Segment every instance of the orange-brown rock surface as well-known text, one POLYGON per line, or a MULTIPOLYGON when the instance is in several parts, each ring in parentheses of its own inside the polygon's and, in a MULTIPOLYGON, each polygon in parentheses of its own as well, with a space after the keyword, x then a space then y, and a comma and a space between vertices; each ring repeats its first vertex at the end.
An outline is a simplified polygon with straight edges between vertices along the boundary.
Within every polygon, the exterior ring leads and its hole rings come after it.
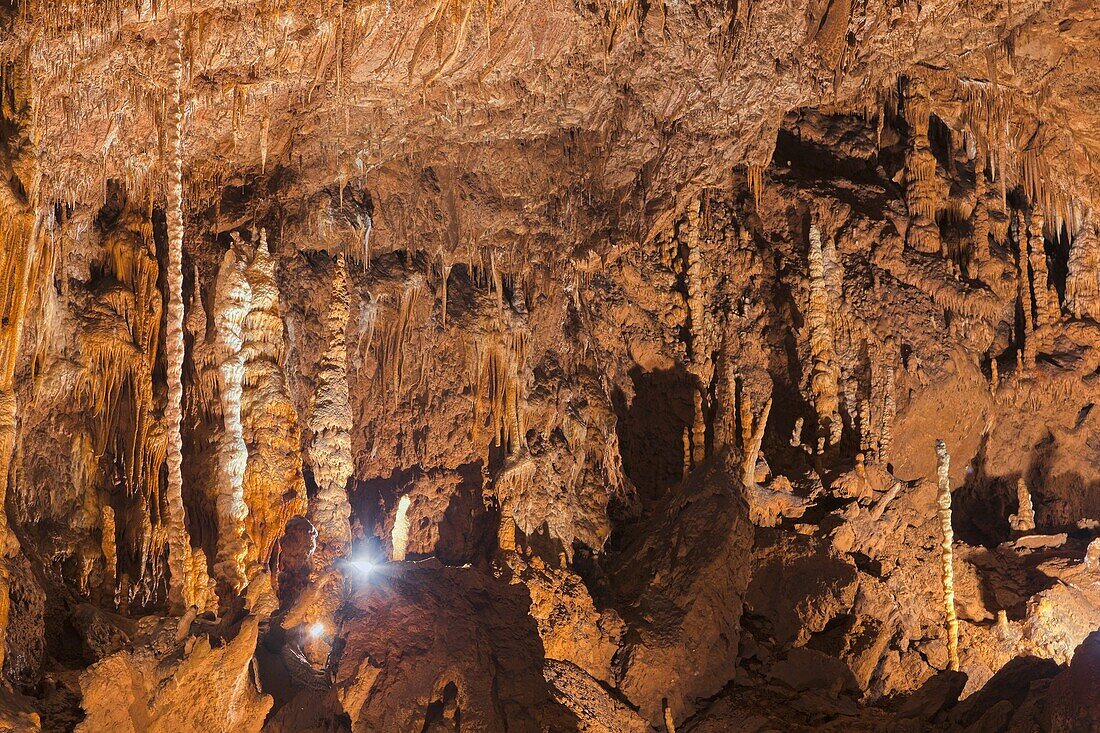
POLYGON ((1052 733, 1100 730, 1095 680, 1100 606, 1100 342, 1097 234, 1100 219, 1100 9, 1094 1, 600 0, 593 2, 310 0, 219 1, 7 0, 0 16, 0 730, 326 732, 918 731, 1052 733))

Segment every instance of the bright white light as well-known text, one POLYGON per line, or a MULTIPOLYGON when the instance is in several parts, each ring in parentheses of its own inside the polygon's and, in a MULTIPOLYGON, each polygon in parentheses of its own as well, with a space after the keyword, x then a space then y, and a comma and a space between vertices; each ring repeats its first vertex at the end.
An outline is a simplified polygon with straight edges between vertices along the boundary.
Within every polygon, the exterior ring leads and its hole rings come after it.
POLYGON ((370 560, 362 559, 350 561, 349 564, 359 572, 364 574, 368 574, 374 569, 374 565, 370 560))
POLYGON ((317 638, 321 636, 324 632, 324 626, 322 622, 317 622, 310 627, 309 632, 312 637, 317 638))

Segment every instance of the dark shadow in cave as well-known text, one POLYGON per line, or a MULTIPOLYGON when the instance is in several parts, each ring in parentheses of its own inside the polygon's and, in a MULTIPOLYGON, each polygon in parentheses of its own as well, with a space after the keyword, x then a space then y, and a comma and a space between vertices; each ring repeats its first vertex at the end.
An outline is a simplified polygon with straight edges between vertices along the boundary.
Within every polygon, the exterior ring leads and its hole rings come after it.
POLYGON ((634 388, 634 398, 628 405, 622 392, 613 396, 618 422, 617 427, 624 472, 637 488, 641 500, 647 504, 660 499, 668 488, 682 481, 685 458, 684 434, 694 423, 694 391, 693 378, 680 364, 672 369, 645 371, 636 366, 629 372, 634 388))

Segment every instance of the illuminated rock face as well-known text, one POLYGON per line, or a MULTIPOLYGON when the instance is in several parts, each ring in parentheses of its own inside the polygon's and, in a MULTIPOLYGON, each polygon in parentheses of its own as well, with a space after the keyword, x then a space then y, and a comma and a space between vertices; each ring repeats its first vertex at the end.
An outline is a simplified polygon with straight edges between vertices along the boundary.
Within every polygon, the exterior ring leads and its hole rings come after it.
POLYGON ((1100 20, 1084 0, 891 3, 744 1, 545 3, 409 2, 151 3, 28 0, 0 4, 0 662, 0 730, 687 731, 846 729, 1071 730, 1091 704, 1087 682, 1100 615, 1100 487, 1098 200, 1100 20))

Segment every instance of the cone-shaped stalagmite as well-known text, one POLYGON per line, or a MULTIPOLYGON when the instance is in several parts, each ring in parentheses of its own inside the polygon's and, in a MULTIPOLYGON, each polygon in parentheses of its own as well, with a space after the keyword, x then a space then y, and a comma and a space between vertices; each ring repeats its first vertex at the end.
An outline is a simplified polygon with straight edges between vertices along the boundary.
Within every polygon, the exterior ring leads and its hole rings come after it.
POLYGON ((351 533, 349 521, 350 507, 345 488, 354 468, 351 446, 352 416, 350 407, 347 367, 346 331, 350 307, 344 258, 340 256, 336 262, 330 304, 324 320, 324 341, 326 349, 322 356, 316 379, 316 389, 310 406, 309 425, 313 438, 309 450, 309 457, 318 491, 309 508, 310 517, 318 533, 318 546, 312 564, 318 571, 328 566, 333 559, 346 555, 350 549, 351 533))
POLYGON ((953 533, 951 515, 951 492, 949 475, 950 467, 950 459, 944 440, 936 440, 939 517, 942 531, 941 548, 941 573, 948 640, 949 665, 951 670, 959 670, 958 644, 958 624, 955 606, 953 562, 953 533))
POLYGON ((266 232, 261 231, 253 260, 245 272, 251 293, 250 308, 244 321, 242 353, 244 372, 241 408, 243 435, 248 452, 244 481, 244 496, 248 509, 247 529, 251 542, 249 561, 266 566, 274 545, 290 518, 306 513, 306 498, 299 454, 300 436, 297 414, 286 387, 282 366, 285 349, 278 286, 275 279, 275 261, 269 251, 266 232))
POLYGON ((1031 495, 1024 479, 1020 477, 1017 482, 1018 510, 1016 514, 1010 515, 1009 520, 1011 528, 1015 531, 1023 532, 1032 531, 1036 529, 1035 517, 1031 495))

